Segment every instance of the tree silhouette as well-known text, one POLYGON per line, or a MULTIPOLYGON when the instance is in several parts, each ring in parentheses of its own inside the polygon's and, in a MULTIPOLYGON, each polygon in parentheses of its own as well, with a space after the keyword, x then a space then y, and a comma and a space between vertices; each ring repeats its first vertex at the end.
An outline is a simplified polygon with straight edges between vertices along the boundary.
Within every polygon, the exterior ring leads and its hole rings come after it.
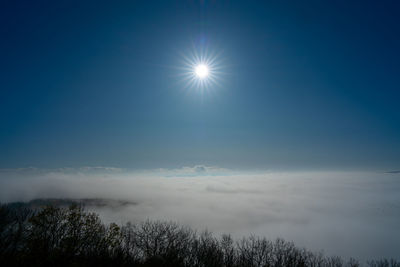
MULTIPOLYGON (((288 266, 335 267, 352 267, 361 266, 358 261, 351 258, 346 261, 339 257, 328 257, 320 253, 315 253, 303 248, 296 247, 292 242, 288 242, 282 239, 271 241, 261 237, 252 236, 235 241, 228 235, 223 235, 218 238, 208 231, 198 233, 190 228, 173 222, 155 221, 147 221, 136 224, 128 223, 122 227, 112 223, 108 225, 103 224, 97 214, 85 211, 82 206, 74 204, 67 208, 49 206, 39 209, 30 209, 22 204, 12 204, 0 205, 0 260, 1 266, 133 266, 220 267, 249 267, 268 266, 275 267, 288 266)), ((373 267, 400 267, 400 263, 394 260, 383 259, 370 261, 366 265, 373 267)))

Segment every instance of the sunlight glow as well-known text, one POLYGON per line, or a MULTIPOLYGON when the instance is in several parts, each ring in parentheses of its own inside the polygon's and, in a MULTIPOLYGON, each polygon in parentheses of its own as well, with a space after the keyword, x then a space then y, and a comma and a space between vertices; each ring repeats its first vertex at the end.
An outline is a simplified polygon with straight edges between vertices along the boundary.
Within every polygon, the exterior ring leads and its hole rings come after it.
POLYGON ((200 78, 205 78, 207 77, 209 73, 209 69, 208 69, 207 65, 203 64, 200 64, 196 66, 195 71, 196 75, 200 78))
POLYGON ((206 45, 193 45, 192 49, 181 54, 182 61, 180 67, 178 67, 180 73, 178 74, 181 78, 180 81, 185 89, 189 89, 194 90, 202 94, 210 92, 215 92, 215 88, 221 88, 221 84, 224 74, 225 73, 221 71, 226 68, 222 64, 222 60, 219 53, 214 50, 212 50, 206 45))

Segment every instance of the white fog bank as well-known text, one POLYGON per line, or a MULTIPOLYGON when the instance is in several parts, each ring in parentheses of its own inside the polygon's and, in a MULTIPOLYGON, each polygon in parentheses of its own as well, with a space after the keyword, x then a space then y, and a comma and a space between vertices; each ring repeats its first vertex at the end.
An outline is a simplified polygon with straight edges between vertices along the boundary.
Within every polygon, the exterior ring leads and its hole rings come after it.
POLYGON ((189 225, 200 230, 207 228, 215 233, 229 233, 236 237, 253 234, 271 238, 282 237, 314 251, 324 250, 326 254, 357 258, 362 260, 383 257, 400 259, 400 173, 322 172, 286 172, 240 173, 222 169, 202 166, 172 170, 161 170, 142 172, 135 172, 112 168, 92 168, 49 170, 27 169, 0 170, 0 202, 27 201, 38 198, 97 198, 129 201, 125 205, 117 206, 113 205, 95 209, 106 222, 124 223, 128 221, 136 222, 151 219, 171 220, 189 225))

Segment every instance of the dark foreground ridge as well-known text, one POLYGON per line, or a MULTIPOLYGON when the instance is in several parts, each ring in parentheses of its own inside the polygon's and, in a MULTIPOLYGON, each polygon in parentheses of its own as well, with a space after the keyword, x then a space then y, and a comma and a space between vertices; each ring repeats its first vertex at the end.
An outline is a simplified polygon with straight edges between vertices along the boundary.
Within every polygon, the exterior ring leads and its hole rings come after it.
MULTIPOLYGON (((69 207, 52 205, 37 208, 21 203, 0 205, 0 266, 174 266, 178 267, 183 266, 214 267, 219 266, 231 267, 242 266, 246 267, 261 266, 327 266, 331 267, 348 266, 360 266, 359 262, 354 259, 345 260, 339 257, 330 257, 301 248, 296 247, 292 242, 287 242, 281 239, 270 241, 264 238, 252 236, 235 241, 228 234, 217 237, 206 231, 199 233, 188 227, 171 222, 153 221, 147 221, 137 224, 128 223, 122 226, 112 223, 108 225, 103 224, 97 214, 88 212, 80 205, 72 203, 69 207)), ((393 260, 379 260, 366 262, 367 266, 376 267, 400 267, 400 263, 393 260)))
POLYGON ((78 205, 82 206, 86 208, 102 208, 104 207, 112 209, 118 209, 123 208, 130 205, 136 205, 137 203, 132 201, 124 200, 113 199, 97 198, 84 198, 80 199, 62 198, 48 198, 42 199, 34 199, 26 203, 13 203, 10 205, 17 205, 24 206, 34 209, 42 208, 46 206, 67 207, 74 205, 78 205))

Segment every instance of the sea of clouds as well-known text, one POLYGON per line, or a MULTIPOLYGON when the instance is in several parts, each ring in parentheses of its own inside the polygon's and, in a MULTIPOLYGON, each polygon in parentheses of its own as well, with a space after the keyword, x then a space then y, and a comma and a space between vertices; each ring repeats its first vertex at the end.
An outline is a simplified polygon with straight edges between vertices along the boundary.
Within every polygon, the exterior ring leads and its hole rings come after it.
POLYGON ((316 251, 324 251, 327 255, 351 256, 361 260, 384 257, 400 259, 400 174, 395 172, 391 173, 369 172, 267 172, 241 172, 206 166, 196 166, 177 169, 162 169, 147 171, 134 171, 115 168, 93 167, 74 169, 0 169, 0 202, 28 201, 39 198, 71 198, 75 199, 90 198, 121 200, 122 205, 108 205, 91 208, 100 214, 105 222, 125 223, 129 221, 137 222, 149 219, 171 220, 188 225, 200 230, 208 229, 216 234, 228 233, 238 238, 252 234, 263 236, 273 239, 281 237, 287 240, 294 241, 296 245, 316 251))

